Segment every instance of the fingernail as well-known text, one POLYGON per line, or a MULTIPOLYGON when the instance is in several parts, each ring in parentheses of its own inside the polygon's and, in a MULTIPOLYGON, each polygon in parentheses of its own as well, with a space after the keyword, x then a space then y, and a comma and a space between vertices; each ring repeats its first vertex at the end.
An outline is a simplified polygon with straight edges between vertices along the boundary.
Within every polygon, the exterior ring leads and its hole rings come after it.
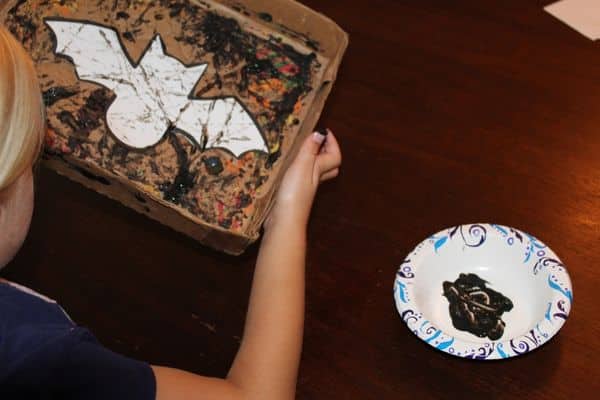
POLYGON ((316 143, 321 144, 325 141, 326 137, 327 136, 318 131, 315 131, 313 134, 313 139, 316 143))
POLYGON ((321 129, 317 129, 317 133, 318 132, 322 135, 326 137, 327 137, 327 136, 329 132, 327 128, 319 128, 321 129))

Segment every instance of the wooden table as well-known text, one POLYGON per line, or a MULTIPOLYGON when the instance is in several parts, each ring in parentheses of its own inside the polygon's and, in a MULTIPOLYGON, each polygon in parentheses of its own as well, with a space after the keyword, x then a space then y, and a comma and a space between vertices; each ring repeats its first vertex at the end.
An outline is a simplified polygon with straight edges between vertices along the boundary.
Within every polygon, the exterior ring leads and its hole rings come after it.
MULTIPOLYGON (((600 324, 598 317, 600 267, 600 47, 541 10, 550 1, 412 0, 305 0, 308 5, 329 15, 351 34, 351 44, 321 123, 338 133, 345 157, 341 177, 319 190, 309 230, 306 336, 298 389, 299 399, 502 398, 550 399, 587 398, 600 391, 600 324), (435 351, 412 335, 397 315, 391 294, 396 267, 418 242, 439 229, 463 223, 488 221, 514 226, 534 234, 551 246, 568 266, 574 284, 575 308, 565 327, 551 343, 529 355, 504 362, 476 362, 453 358, 435 351)), ((92 329, 106 346, 127 355, 204 374, 224 376, 233 358, 241 335, 257 247, 238 258, 218 254, 134 212, 47 171, 39 171, 37 206, 31 233, 19 256, 3 275, 60 300, 75 320, 92 329)))

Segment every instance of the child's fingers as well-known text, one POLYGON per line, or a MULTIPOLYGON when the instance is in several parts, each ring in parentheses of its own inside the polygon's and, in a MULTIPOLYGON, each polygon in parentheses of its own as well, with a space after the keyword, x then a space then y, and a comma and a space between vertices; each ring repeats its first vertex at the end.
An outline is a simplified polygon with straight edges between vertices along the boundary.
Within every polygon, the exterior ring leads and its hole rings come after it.
POLYGON ((334 135, 331 133, 327 136, 327 140, 323 146, 323 150, 317 157, 317 162, 319 170, 322 174, 339 167, 341 165, 342 159, 341 151, 339 147, 338 143, 334 135))
POLYGON ((332 154, 326 154, 328 153, 320 155, 317 159, 317 166, 318 170, 321 175, 340 167, 341 163, 341 159, 337 156, 332 154))
POLYGON ((329 171, 321 175, 320 181, 323 182, 334 178, 338 176, 339 174, 339 168, 335 168, 335 169, 329 171))
POLYGON ((306 138, 299 152, 298 156, 303 159, 307 160, 319 154, 321 148, 325 146, 323 143, 326 139, 326 137, 317 132, 314 132, 306 138))
POLYGON ((322 154, 323 153, 339 153, 341 158, 341 153, 339 145, 337 139, 331 130, 328 130, 329 134, 327 136, 326 140, 321 149, 322 154))
POLYGON ((326 141, 323 145, 320 152, 319 156, 325 155, 328 158, 336 162, 341 165, 342 159, 341 150, 339 146, 338 142, 334 134, 330 131, 326 141))

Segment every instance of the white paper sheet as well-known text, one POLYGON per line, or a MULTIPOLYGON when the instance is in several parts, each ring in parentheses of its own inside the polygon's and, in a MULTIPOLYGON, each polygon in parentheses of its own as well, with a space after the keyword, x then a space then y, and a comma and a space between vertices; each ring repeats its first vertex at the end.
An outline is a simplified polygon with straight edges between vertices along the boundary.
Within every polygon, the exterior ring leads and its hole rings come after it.
POLYGON ((600 39, 600 0, 562 0, 545 7, 546 11, 582 34, 592 40, 600 39))

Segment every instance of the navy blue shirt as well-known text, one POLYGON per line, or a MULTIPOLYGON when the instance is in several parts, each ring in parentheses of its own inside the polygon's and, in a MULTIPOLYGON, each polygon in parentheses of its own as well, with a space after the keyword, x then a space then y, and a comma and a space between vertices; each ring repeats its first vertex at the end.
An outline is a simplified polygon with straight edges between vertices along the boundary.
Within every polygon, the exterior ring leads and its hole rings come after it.
POLYGON ((117 354, 103 347, 87 329, 77 326, 55 302, 31 292, 24 288, 0 282, 0 399, 67 399, 154 400, 156 393, 155 377, 149 365, 117 354))

